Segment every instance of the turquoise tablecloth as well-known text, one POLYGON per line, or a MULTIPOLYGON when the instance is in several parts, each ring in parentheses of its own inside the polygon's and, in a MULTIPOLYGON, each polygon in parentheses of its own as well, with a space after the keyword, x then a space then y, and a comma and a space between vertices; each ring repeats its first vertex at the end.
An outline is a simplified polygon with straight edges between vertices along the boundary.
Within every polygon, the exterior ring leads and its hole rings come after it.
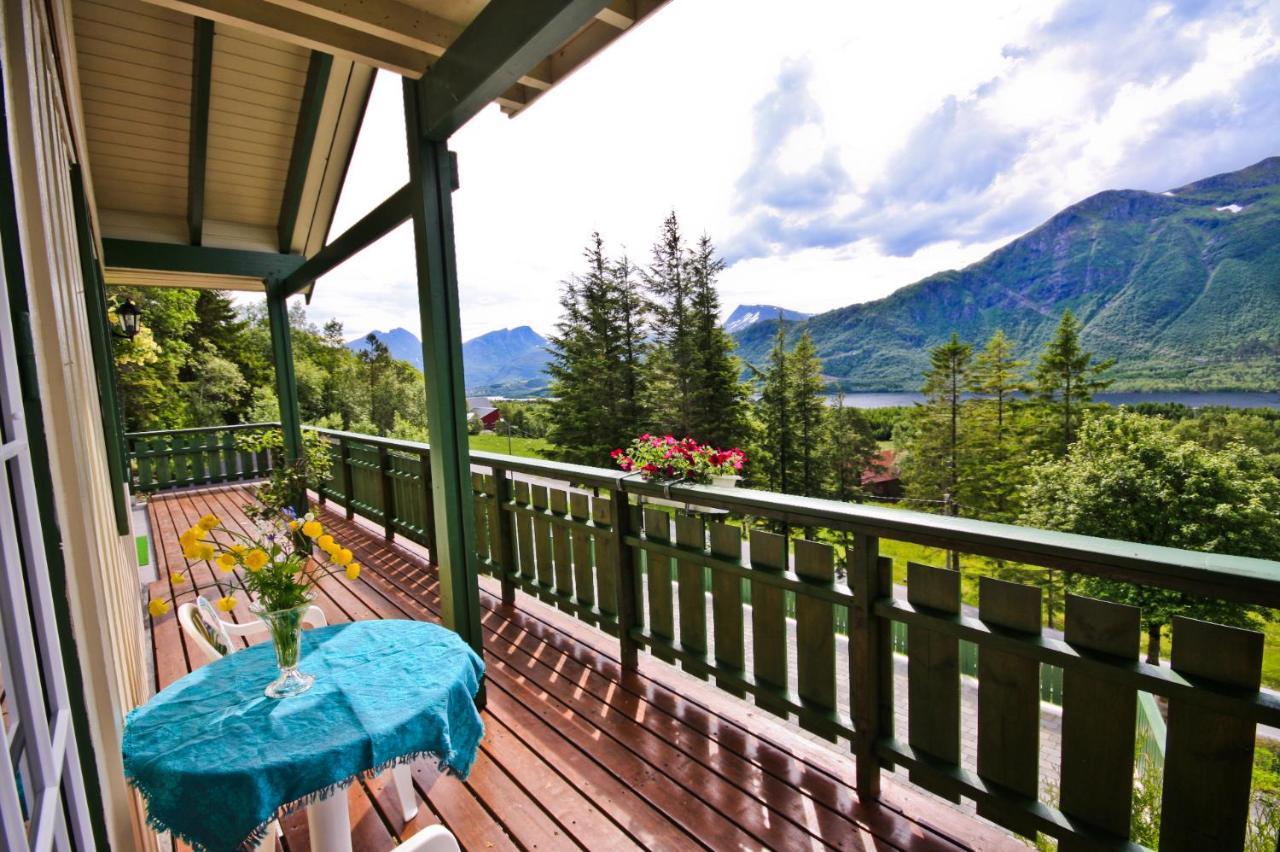
POLYGON ((436 625, 410 621, 383 620, 338 625, 304 632, 300 670, 316 676, 315 686, 305 694, 281 700, 267 699, 261 690, 276 676, 273 650, 269 643, 254 646, 200 668, 163 690, 127 718, 123 744, 125 774, 147 802, 149 823, 209 852, 232 850, 261 838, 266 825, 282 807, 297 807, 352 781, 358 774, 425 756, 436 758, 442 770, 466 778, 484 729, 473 701, 483 673, 483 662, 457 635, 436 625))

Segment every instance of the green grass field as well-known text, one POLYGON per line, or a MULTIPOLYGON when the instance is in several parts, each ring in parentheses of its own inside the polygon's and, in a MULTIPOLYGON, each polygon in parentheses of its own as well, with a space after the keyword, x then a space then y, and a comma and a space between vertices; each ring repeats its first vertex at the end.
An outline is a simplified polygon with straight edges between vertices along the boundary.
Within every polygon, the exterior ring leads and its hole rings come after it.
POLYGON ((524 457, 541 458, 551 458, 552 445, 544 439, 536 438, 511 437, 509 446, 507 436, 492 434, 470 435, 470 449, 478 451, 507 454, 524 457))

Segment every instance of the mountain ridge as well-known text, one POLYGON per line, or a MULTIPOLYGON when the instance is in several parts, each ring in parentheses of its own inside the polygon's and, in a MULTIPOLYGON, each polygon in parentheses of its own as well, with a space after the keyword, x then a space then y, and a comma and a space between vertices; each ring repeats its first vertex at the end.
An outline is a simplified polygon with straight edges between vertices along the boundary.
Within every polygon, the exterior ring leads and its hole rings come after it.
MULTIPOLYGON (((1116 390, 1249 390, 1274 387, 1280 344, 1280 157, 1272 157, 1238 171, 1215 175, 1162 193, 1108 189, 1067 207, 1036 228, 963 269, 934 273, 879 300, 845 306, 787 325, 791 339, 808 329, 829 374, 848 390, 918 390, 930 349, 955 332, 978 348, 1000 327, 1015 343, 1019 357, 1031 360, 1051 334, 1063 309, 1070 308, 1082 322, 1082 342, 1101 358, 1116 357, 1116 390)), ((743 359, 763 358, 777 329, 777 320, 762 320, 734 334, 743 359)))

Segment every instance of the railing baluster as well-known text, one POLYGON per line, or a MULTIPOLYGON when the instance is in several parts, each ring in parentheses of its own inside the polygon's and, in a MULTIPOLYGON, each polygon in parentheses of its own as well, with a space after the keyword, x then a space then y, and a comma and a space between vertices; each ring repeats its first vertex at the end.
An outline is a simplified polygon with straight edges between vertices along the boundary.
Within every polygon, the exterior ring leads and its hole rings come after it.
MULTIPOLYGON (((1136 709, 1136 690, 1132 687, 1101 680, 1083 672, 1066 669, 1063 678, 1063 703, 1060 807, 1064 813, 1117 840, 1128 837, 1134 772, 1136 709)), ((1139 641, 1140 611, 1135 607, 1068 595, 1065 610, 1065 639, 1073 648, 1112 656, 1118 661, 1137 661, 1139 641)), ((1058 848, 1063 852, 1096 848, 1093 842, 1064 837, 1058 848)))
MULTIPOLYGON (((836 696, 834 606, 829 602, 797 592, 795 601, 796 613, 796 644, 798 692, 801 699, 821 711, 835 712, 836 708, 836 696)), ((834 581, 834 552, 831 546, 806 540, 795 541, 795 572, 802 578, 826 584, 834 581)), ((802 718, 802 725, 811 729, 815 727, 802 718)))
POLYGON ((788 541, 786 537, 753 529, 750 539, 750 555, 753 578, 751 582, 753 671, 755 682, 761 688, 755 698, 757 705, 785 718, 788 712, 785 706, 774 697, 786 695, 788 689, 787 628, 784 591, 777 586, 754 578, 760 574, 781 574, 786 568, 788 557, 788 541))
POLYGON ((422 474, 421 479, 425 520, 424 529, 427 550, 433 562, 437 557, 437 547, 434 506, 434 501, 429 453, 422 450, 419 454, 422 474))
MULTIPOLYGON (((674 641, 674 609, 671 576, 671 560, 669 556, 648 552, 645 556, 645 572, 647 581, 648 619, 650 633, 656 639, 669 642, 674 641)), ((662 509, 645 507, 643 511, 646 540, 664 543, 670 542, 670 518, 662 509)), ((654 655, 669 662, 674 661, 674 656, 669 649, 659 646, 652 649, 654 655)))
POLYGON ((493 559, 501 568, 501 595, 503 604, 512 605, 515 601, 515 586, 511 575, 517 571, 515 549, 516 533, 515 529, 516 515, 504 508, 512 499, 513 491, 511 478, 506 470, 496 467, 493 469, 494 489, 494 506, 491 518, 492 527, 491 550, 493 559))
MULTIPOLYGON (((532 523, 533 551, 537 583, 549 590, 553 584, 553 571, 551 561, 551 525, 545 517, 535 516, 532 523)), ((533 508, 541 512, 548 508, 548 491, 545 485, 532 485, 531 490, 531 503, 533 508)))
MULTIPOLYGON (((939 762, 956 766, 960 761, 960 673, 958 640, 927 627, 912 624, 908 629, 908 737, 910 745, 939 762)), ((913 605, 948 615, 960 612, 960 572, 916 563, 908 563, 908 601, 913 605)), ((954 792, 939 790, 931 775, 912 771, 910 780, 945 798, 958 802, 959 797, 954 792)))
POLYGON ((377 459, 385 541, 393 541, 395 532, 395 493, 392 475, 390 452, 384 444, 377 444, 377 459))
POLYGON ((638 626, 637 615, 640 606, 637 597, 637 580, 634 561, 635 551, 625 540, 635 529, 629 498, 621 488, 615 487, 609 493, 612 514, 611 533, 612 544, 610 551, 617 593, 617 613, 621 663, 624 668, 635 669, 638 664, 638 647, 630 632, 638 626))
POLYGON ((344 480, 345 515, 347 520, 352 520, 354 516, 354 481, 349 442, 344 438, 339 438, 340 467, 343 472, 344 480))
MULTIPOLYGON (((981 651, 978 660, 978 736, 977 770, 982 778, 1027 797, 1035 797, 1038 793, 1040 713, 1039 663, 1031 658, 988 648, 981 651)), ((989 625, 1032 636, 1041 633, 1041 593, 1038 588, 981 577, 979 598, 981 620, 989 625)), ((1022 815, 1005 808, 991 808, 978 805, 978 813, 1028 837, 1034 837, 1037 829, 1022 815)))
MULTIPOLYGON (((679 611, 679 641, 682 650, 698 658, 698 662, 705 664, 708 647, 707 639, 705 574, 703 564, 699 561, 681 558, 677 560, 677 572, 679 611)), ((681 546, 702 551, 706 546, 706 534, 703 520, 699 517, 677 516, 675 520, 676 542, 681 546)), ((707 676, 700 666, 692 668, 686 666, 690 673, 705 680, 707 676)))
MULTIPOLYGON (((554 565, 554 590, 557 595, 567 599, 573 596, 573 571, 571 553, 571 536, 569 528, 554 524, 552 531, 553 540, 552 544, 554 565)), ((550 509, 561 518, 568 516, 568 493, 561 489, 552 489, 549 495, 550 509)), ((559 607, 566 611, 571 611, 564 603, 558 603, 559 607)))
MULTIPOLYGON (((1250 792, 1257 725, 1251 721, 1208 710, 1173 696, 1169 702, 1161 818, 1160 849, 1165 852, 1243 848, 1250 814, 1250 792)), ((1264 644, 1263 633, 1174 616, 1171 669, 1193 681, 1212 682, 1227 688, 1256 693, 1260 686, 1264 644)))
MULTIPOLYGON (((712 567, 711 582, 714 647, 716 665, 731 675, 742 676, 745 672, 743 578, 712 567)), ((710 527, 710 544, 712 556, 740 563, 742 544, 741 529, 727 524, 713 523, 710 527)), ((717 678, 718 687, 740 697, 746 693, 726 679, 717 678)))

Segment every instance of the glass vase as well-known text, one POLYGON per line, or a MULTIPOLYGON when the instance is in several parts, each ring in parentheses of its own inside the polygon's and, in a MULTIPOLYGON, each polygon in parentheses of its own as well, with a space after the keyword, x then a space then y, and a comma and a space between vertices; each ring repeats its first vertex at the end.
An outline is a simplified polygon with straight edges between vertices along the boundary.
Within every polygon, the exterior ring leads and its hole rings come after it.
POLYGON ((311 688, 315 680, 314 676, 300 672, 297 667, 300 659, 302 623, 310 604, 304 603, 293 608, 270 611, 256 604, 250 608, 266 625, 271 637, 280 674, 277 678, 265 687, 264 692, 267 697, 279 699, 301 694, 311 688))

